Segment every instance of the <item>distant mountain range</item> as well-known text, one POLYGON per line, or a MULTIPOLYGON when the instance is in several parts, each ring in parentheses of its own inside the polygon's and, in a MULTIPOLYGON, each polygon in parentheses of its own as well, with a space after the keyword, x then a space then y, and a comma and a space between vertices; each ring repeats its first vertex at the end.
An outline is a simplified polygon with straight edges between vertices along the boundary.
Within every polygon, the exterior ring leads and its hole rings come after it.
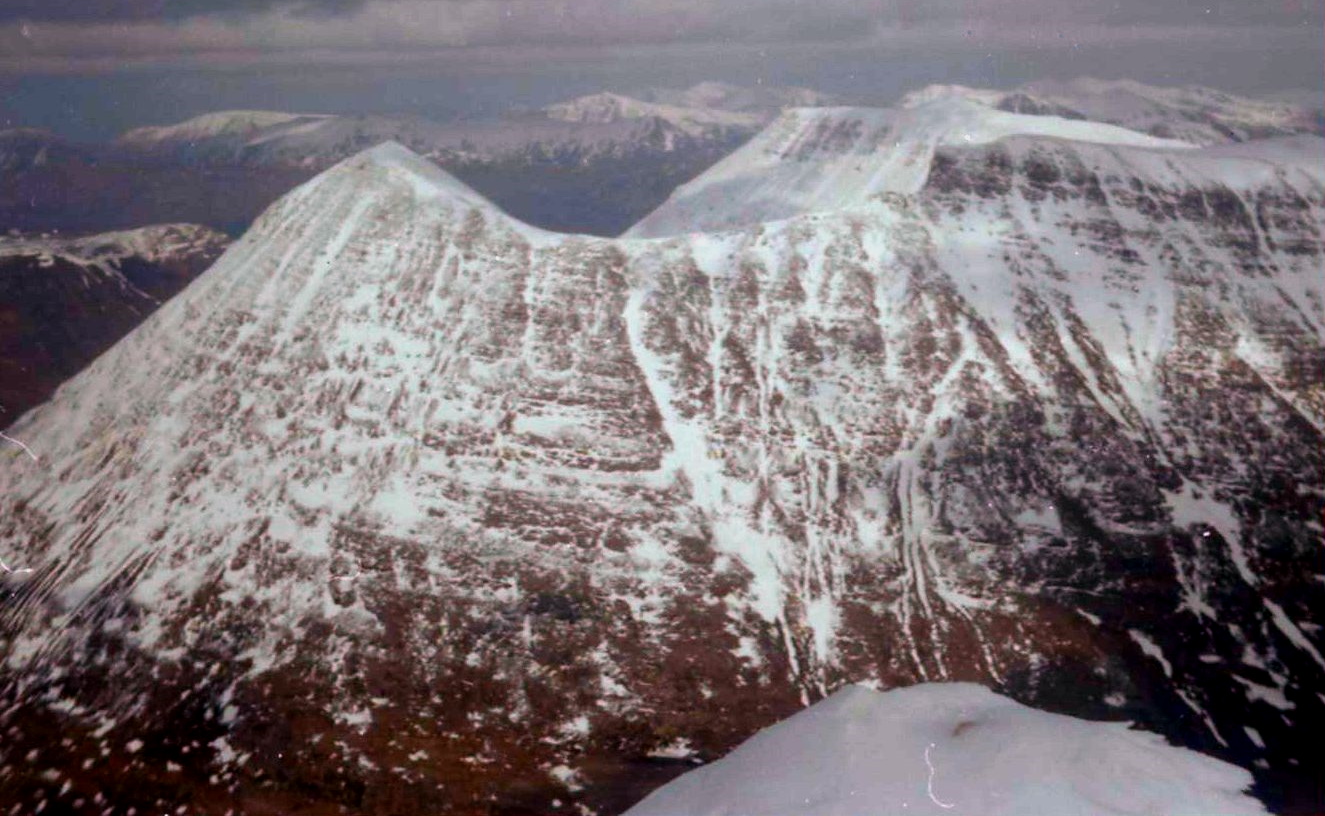
POLYGON ((264 111, 219 111, 175 124, 131 130, 112 145, 73 145, 48 132, 20 129, 0 133, 0 228, 94 231, 186 219, 238 234, 275 197, 338 161, 384 140, 398 141, 455 173, 515 216, 547 229, 615 236, 664 200, 676 185, 693 177, 750 137, 785 105, 829 100, 805 89, 746 88, 707 82, 687 90, 650 90, 647 101, 604 92, 496 120, 444 124, 413 117, 320 115, 264 111))
MULTIPOLYGON (((838 99, 803 88, 743 87, 706 81, 686 89, 645 89, 632 96, 604 92, 493 120, 442 124, 414 117, 347 116, 261 111, 218 111, 178 123, 129 131, 113 145, 73 145, 47 132, 23 129, 0 132, 0 228, 89 232, 184 220, 238 234, 274 198, 334 163, 382 141, 395 141, 439 164, 517 218, 548 230, 616 236, 663 203, 672 192, 741 145, 785 108, 833 106, 838 99)), ((1009 92, 934 85, 903 99, 903 108, 940 96, 958 96, 1005 111, 1099 121, 1203 145, 1325 129, 1319 105, 1249 99, 1200 88, 1172 89, 1085 79, 1062 83, 1035 83, 1009 92)))
POLYGON ((190 166, 305 168, 316 172, 381 141, 396 141, 452 172, 514 216, 536 226, 558 231, 616 235, 663 201, 676 185, 693 177, 754 134, 786 104, 828 99, 804 89, 743 89, 709 82, 684 91, 650 91, 650 102, 612 93, 592 94, 532 112, 490 121, 441 124, 415 118, 368 116, 324 116, 242 111, 212 113, 174 125, 133 130, 119 140, 120 149, 150 156, 170 155, 190 166))

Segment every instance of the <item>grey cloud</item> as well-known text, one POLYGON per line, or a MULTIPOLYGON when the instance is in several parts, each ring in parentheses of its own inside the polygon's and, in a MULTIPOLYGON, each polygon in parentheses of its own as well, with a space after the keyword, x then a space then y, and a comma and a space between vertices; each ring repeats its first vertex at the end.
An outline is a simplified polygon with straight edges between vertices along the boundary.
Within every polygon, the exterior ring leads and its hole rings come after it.
POLYGON ((282 9, 309 16, 344 14, 361 8, 365 0, 0 0, 0 22, 20 20, 38 22, 118 22, 164 20, 179 20, 203 16, 240 17, 256 13, 282 9))
MULTIPOLYGON (((880 24, 903 27, 936 23, 963 24, 1048 24, 1097 23, 1120 25, 1309 25, 1325 21, 1325 4, 1315 0, 1090 0, 847 0, 824 2, 802 0, 621 0, 609 4, 596 0, 508 0, 504 5, 518 9, 586 11, 651 27, 675 24, 682 31, 704 28, 707 33, 721 33, 726 26, 735 25, 732 34, 757 35, 761 28, 797 25, 813 38, 831 34, 846 37, 858 32, 858 26, 880 24)), ((0 22, 22 20, 37 22, 104 22, 178 20, 209 16, 234 19, 265 12, 284 11, 305 17, 350 15, 371 4, 407 3, 411 0, 0 0, 0 22)), ((489 0, 427 0, 454 6, 485 5, 489 0)))
POLYGON ((1277 52, 1286 47, 1303 66, 1321 50, 1321 20, 1325 4, 1315 0, 991 0, 0 0, 0 74, 100 72, 136 65, 238 67, 257 65, 396 64, 447 53, 466 63, 491 54, 532 66, 597 58, 616 49, 636 54, 644 47, 658 47, 680 56, 687 47, 747 48, 747 62, 767 67, 764 54, 783 54, 787 48, 806 48, 827 60, 844 49, 865 49, 881 57, 916 48, 941 48, 957 64, 970 64, 998 53, 1072 52, 1082 47, 1125 48, 1147 43, 1159 62, 1179 43, 1189 48, 1277 52), (24 9, 51 19, 18 18, 24 9))

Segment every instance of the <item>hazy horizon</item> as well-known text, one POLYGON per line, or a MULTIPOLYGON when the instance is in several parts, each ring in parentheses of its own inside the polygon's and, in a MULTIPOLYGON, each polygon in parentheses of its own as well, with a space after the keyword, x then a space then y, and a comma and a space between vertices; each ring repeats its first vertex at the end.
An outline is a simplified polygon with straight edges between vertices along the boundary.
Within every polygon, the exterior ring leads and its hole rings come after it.
POLYGON ((987 3, 838 0, 809 4, 785 0, 743 0, 720 7, 684 0, 539 0, 244 0, 120 0, 114 3, 79 3, 72 0, 0 0, 0 126, 44 127, 76 140, 105 140, 132 127, 178 121, 211 110, 239 108, 351 114, 408 113, 435 119, 493 116, 515 107, 534 107, 602 89, 626 93, 646 87, 686 87, 702 80, 815 88, 863 104, 888 104, 906 91, 936 82, 1006 89, 1035 79, 1126 78, 1157 85, 1200 85, 1255 96, 1287 91, 1325 91, 1325 8, 1296 0, 1249 8, 1230 0, 1193 6, 1181 0, 1116 2, 1106 9, 1090 3, 1005 0, 987 3))

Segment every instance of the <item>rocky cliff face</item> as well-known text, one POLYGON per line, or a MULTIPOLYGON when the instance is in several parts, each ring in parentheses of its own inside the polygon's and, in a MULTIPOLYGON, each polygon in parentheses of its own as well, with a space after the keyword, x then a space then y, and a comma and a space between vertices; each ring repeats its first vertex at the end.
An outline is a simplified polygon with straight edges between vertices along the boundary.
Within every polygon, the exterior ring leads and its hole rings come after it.
POLYGON ((277 202, 207 274, 9 431, 41 456, 0 462, 0 557, 29 573, 0 578, 0 655, 5 659, 0 782, 8 800, 68 809, 188 806, 191 812, 521 813, 618 812, 691 762, 716 758, 750 734, 849 681, 979 680, 1023 701, 1084 716, 1129 718, 1252 768, 1270 801, 1314 802, 1325 676, 1321 637, 1322 387, 1322 177, 1319 140, 1188 151, 1018 135, 981 145, 938 147, 920 188, 726 233, 632 242, 558 236, 525 227, 405 149, 385 145, 341 164, 277 202))
POLYGON ((224 235, 197 225, 161 225, 142 229, 77 238, 0 237, 0 428, 7 425, 28 409, 48 398, 55 388, 120 339, 164 301, 175 294, 216 260, 229 242, 224 235))

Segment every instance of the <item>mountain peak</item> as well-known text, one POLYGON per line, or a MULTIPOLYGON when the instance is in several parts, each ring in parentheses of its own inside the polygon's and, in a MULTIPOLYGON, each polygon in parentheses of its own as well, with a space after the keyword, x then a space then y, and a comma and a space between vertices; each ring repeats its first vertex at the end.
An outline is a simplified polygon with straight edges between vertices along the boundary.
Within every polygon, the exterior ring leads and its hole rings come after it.
POLYGON ((496 205, 464 183, 432 162, 394 140, 388 140, 360 152, 336 165, 308 184, 313 185, 324 177, 331 178, 342 176, 354 179, 354 183, 362 183, 365 175, 391 181, 406 181, 418 196, 429 199, 446 199, 465 207, 477 208, 500 214, 502 218, 510 219, 496 205))

